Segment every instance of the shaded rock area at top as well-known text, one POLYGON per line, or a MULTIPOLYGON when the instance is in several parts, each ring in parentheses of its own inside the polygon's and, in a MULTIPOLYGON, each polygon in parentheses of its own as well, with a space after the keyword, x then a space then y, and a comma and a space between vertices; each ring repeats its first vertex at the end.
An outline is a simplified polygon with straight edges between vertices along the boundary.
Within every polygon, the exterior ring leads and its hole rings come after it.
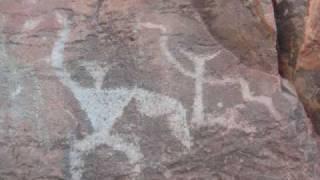
POLYGON ((320 180, 319 143, 313 132, 308 119, 292 85, 278 75, 275 26, 271 1, 201 0, 92 0, 82 1, 52 0, 48 1, 34 0, 0 0, 0 180, 7 180, 166 180, 276 180, 291 179, 320 180))
POLYGON ((278 33, 280 69, 281 74, 292 82, 295 86, 298 92, 300 98, 304 104, 309 116, 312 119, 315 131, 320 135, 320 55, 319 51, 320 47, 320 2, 317 0, 279 0, 275 3, 278 28, 278 33))

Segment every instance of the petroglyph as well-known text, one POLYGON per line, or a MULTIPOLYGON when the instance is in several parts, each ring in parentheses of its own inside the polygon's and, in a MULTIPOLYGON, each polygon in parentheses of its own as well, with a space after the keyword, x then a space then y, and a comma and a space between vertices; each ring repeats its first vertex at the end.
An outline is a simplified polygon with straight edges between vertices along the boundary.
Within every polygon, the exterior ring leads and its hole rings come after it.
POLYGON ((204 79, 205 67, 205 63, 210 60, 214 59, 216 57, 220 54, 220 50, 212 55, 201 55, 199 56, 187 51, 181 50, 182 53, 191 60, 192 60, 195 66, 195 95, 193 107, 193 113, 192 122, 195 123, 202 123, 205 119, 204 115, 203 98, 203 86, 205 82, 204 79))
POLYGON ((186 56, 186 57, 192 61, 195 66, 195 72, 188 71, 182 66, 172 54, 168 48, 168 42, 169 38, 167 33, 169 33, 166 27, 160 24, 146 23, 142 23, 141 26, 151 29, 159 29, 163 34, 160 39, 160 47, 167 59, 178 71, 184 75, 195 79, 195 95, 193 107, 192 118, 192 124, 203 124, 204 120, 203 94, 203 86, 205 82, 204 79, 205 66, 206 62, 215 58, 221 53, 219 51, 213 54, 207 55, 197 55, 193 53, 183 50, 179 51, 186 56))
POLYGON ((244 107, 244 105, 242 104, 240 104, 236 106, 231 108, 227 108, 227 109, 224 114, 220 115, 210 114, 208 116, 208 120, 207 124, 217 125, 215 124, 217 124, 227 128, 227 131, 223 133, 227 133, 230 130, 238 129, 247 133, 252 133, 256 132, 256 128, 248 123, 243 121, 238 122, 238 121, 235 120, 239 117, 239 113, 238 109, 240 109, 244 107))
POLYGON ((101 67, 89 65, 87 69, 96 81, 96 88, 84 88, 70 78, 70 74, 64 69, 64 48, 67 41, 70 30, 68 19, 57 13, 57 18, 64 28, 59 31, 58 36, 51 53, 51 63, 59 80, 72 91, 76 99, 78 100, 81 107, 86 113, 94 130, 94 132, 81 140, 76 140, 72 145, 69 157, 70 159, 70 171, 72 180, 80 180, 83 173, 84 163, 82 156, 88 153, 103 144, 107 145, 118 151, 125 153, 128 158, 130 163, 134 166, 133 173, 139 173, 141 169, 141 162, 143 157, 138 144, 140 142, 127 142, 118 134, 110 134, 111 130, 117 119, 121 117, 125 108, 133 98, 137 103, 138 111, 143 114, 150 117, 155 117, 164 115, 168 116, 169 125, 173 135, 188 149, 192 146, 192 142, 186 118, 186 111, 182 104, 173 98, 152 92, 136 87, 130 89, 125 87, 121 87, 112 89, 102 89, 103 78, 106 73, 113 65, 101 67))
POLYGON ((263 104, 274 117, 276 120, 280 120, 281 119, 281 115, 275 108, 271 98, 266 96, 254 96, 250 90, 249 85, 249 83, 245 80, 241 78, 239 80, 241 87, 242 97, 243 97, 245 101, 249 101, 258 103, 263 104))
POLYGON ((169 50, 168 48, 168 44, 167 44, 169 39, 167 38, 169 38, 167 33, 169 33, 166 27, 162 25, 158 24, 148 23, 141 23, 140 26, 145 27, 151 29, 159 29, 163 34, 160 39, 160 47, 166 57, 166 60, 170 62, 179 72, 186 76, 193 78, 195 78, 195 74, 185 69, 184 68, 176 59, 169 50))
POLYGON ((23 89, 24 88, 20 85, 17 85, 17 86, 14 92, 12 92, 11 97, 12 98, 14 99, 16 96, 20 95, 23 89))
MULTIPOLYGON (((0 66, 4 66, 9 63, 9 58, 7 52, 6 45, 5 47, 6 38, 2 32, 3 32, 3 28, 5 27, 1 26, 0 27, 0 66)), ((5 19, 5 17, 0 15, 0 23, 3 24, 6 22, 5 19)))
MULTIPOLYGON (((192 144, 192 140, 189 130, 186 117, 186 111, 180 102, 172 98, 136 87, 131 88, 121 87, 110 89, 103 89, 102 87, 104 76, 113 66, 111 65, 83 64, 95 80, 95 88, 84 88, 70 78, 70 74, 64 69, 64 46, 67 41, 70 30, 68 19, 58 14, 57 17, 59 21, 64 27, 58 34, 58 38, 53 47, 51 57, 51 64, 55 70, 57 76, 62 83, 71 90, 78 101, 81 107, 87 114, 87 115, 95 132, 81 140, 75 140, 70 151, 70 171, 73 180, 80 180, 83 174, 84 162, 82 156, 88 153, 103 144, 107 145, 118 151, 124 152, 128 158, 130 163, 134 166, 133 173, 139 173, 141 169, 141 163, 143 156, 140 150, 139 142, 127 142, 122 138, 120 134, 110 134, 111 130, 117 119, 121 117, 125 108, 133 98, 137 101, 138 112, 150 117, 155 117, 163 115, 167 115, 172 134, 179 139, 186 148, 190 148, 192 144)), ((212 85, 216 85, 239 84, 242 96, 245 101, 256 102, 264 105, 276 119, 280 119, 281 115, 274 107, 271 98, 264 96, 254 96, 250 90, 249 84, 246 80, 239 78, 226 78, 220 79, 204 77, 206 62, 214 59, 222 52, 220 51, 207 55, 200 55, 184 50, 179 51, 195 65, 195 72, 188 71, 177 61, 168 48, 168 35, 169 31, 164 26, 151 23, 142 23, 143 27, 154 29, 159 29, 163 34, 160 39, 160 47, 166 58, 180 73, 195 80, 195 94, 191 120, 193 124, 203 126, 205 123, 205 117, 203 101, 203 87, 205 83, 212 85)), ((241 129, 246 132, 253 132, 256 130, 247 124, 235 122, 237 115, 237 106, 227 110, 221 117, 211 116, 213 124, 219 124, 230 129, 241 129)))
POLYGON ((32 30, 34 29, 41 23, 42 19, 40 18, 33 18, 28 20, 24 23, 23 28, 23 30, 26 31, 32 30))
POLYGON ((168 47, 168 44, 170 32, 165 26, 161 24, 156 24, 148 22, 144 23, 140 23, 139 27, 142 27, 150 29, 155 29, 160 30, 161 34, 160 41, 160 46, 161 50, 165 56, 167 61, 173 65, 180 73, 195 80, 195 94, 193 107, 192 114, 192 124, 194 125, 201 126, 205 124, 205 117, 203 101, 203 87, 205 83, 215 86, 219 85, 221 86, 231 84, 239 84, 241 89, 240 89, 243 99, 246 101, 259 103, 264 105, 268 110, 275 118, 276 120, 280 120, 281 116, 279 112, 275 109, 271 98, 266 96, 254 96, 250 90, 249 84, 245 79, 241 78, 232 78, 226 77, 219 79, 212 77, 204 77, 205 66, 207 61, 213 60, 220 54, 222 50, 216 52, 211 54, 204 55, 199 54, 195 54, 192 52, 180 49, 180 52, 191 61, 192 61, 195 67, 195 71, 193 72, 189 71, 183 67, 170 51, 168 47))
POLYGON ((82 64, 90 74, 96 82, 95 83, 95 87, 98 89, 102 89, 103 82, 105 75, 110 69, 116 65, 116 63, 110 64, 112 65, 101 63, 98 65, 97 66, 97 62, 94 61, 89 63, 89 62, 86 61, 82 63, 82 64))
POLYGON ((217 85, 240 84, 240 88, 241 94, 244 100, 248 102, 255 102, 263 105, 267 108, 269 112, 276 120, 280 120, 281 119, 281 115, 275 108, 273 104, 272 98, 267 96, 254 96, 250 89, 249 84, 249 82, 243 78, 233 78, 225 77, 222 79, 208 78, 205 80, 206 82, 207 83, 214 86, 217 85))
MULTIPOLYGON (((44 120, 40 118, 40 111, 42 99, 42 95, 39 86, 39 80, 36 76, 32 68, 19 63, 14 56, 10 55, 7 51, 6 42, 6 37, 2 34, 2 30, 3 26, 0 26, 0 77, 1 75, 0 82, 1 80, 0 91, 9 99, 1 99, 1 103, 6 103, 11 104, 0 110, 0 125, 4 122, 5 118, 2 117, 9 112, 10 122, 10 126, 14 127, 18 126, 22 122, 27 124, 28 122, 30 128, 38 137, 38 141, 44 144, 48 143, 48 131, 46 131, 47 128, 42 126, 44 120)), ((0 24, 4 23, 0 14, 0 24)), ((0 133, 2 133, 1 129, 0 133)))

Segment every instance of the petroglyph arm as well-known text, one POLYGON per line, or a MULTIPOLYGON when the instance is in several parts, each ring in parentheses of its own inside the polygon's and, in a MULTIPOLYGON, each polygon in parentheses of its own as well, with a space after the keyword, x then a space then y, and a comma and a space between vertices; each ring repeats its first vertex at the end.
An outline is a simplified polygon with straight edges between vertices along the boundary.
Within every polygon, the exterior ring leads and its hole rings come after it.
POLYGON ((61 30, 59 30, 57 35, 58 37, 54 44, 53 48, 51 52, 50 62, 52 67, 53 67, 55 73, 59 79, 63 84, 71 89, 77 88, 78 84, 72 80, 69 73, 65 70, 64 65, 64 53, 65 45, 68 39, 70 31, 70 23, 68 19, 62 15, 58 13, 57 12, 56 17, 58 21, 63 27, 61 30))
POLYGON ((151 117, 155 117, 163 115, 168 115, 168 121, 172 132, 175 137, 184 145, 189 149, 192 144, 192 139, 190 134, 186 115, 187 111, 180 102, 170 97, 140 89, 136 89, 136 93, 135 98, 137 100, 138 110, 147 116, 151 117))
POLYGON ((163 33, 168 33, 168 31, 166 27, 164 25, 160 24, 156 24, 148 22, 146 22, 138 24, 141 26, 139 27, 142 27, 150 29, 157 29, 161 31, 163 33))
POLYGON ((51 55, 51 64, 54 68, 63 69, 64 55, 65 44, 68 39, 68 36, 70 32, 69 22, 67 18, 62 15, 58 13, 57 12, 56 16, 60 24, 61 23, 63 27, 60 31, 59 31, 57 36, 58 36, 57 40, 54 44, 53 49, 51 55))
POLYGON ((273 102, 271 98, 266 96, 254 96, 250 90, 249 85, 249 84, 245 79, 241 78, 240 77, 239 81, 241 88, 242 97, 243 97, 245 101, 257 102, 258 103, 263 104, 274 117, 277 120, 281 120, 281 115, 275 108, 273 102))
POLYGON ((173 55, 170 51, 168 47, 168 40, 169 42, 168 35, 169 31, 167 29, 164 25, 160 24, 156 24, 148 22, 144 23, 140 23, 139 27, 144 27, 150 29, 157 29, 161 31, 161 33, 163 33, 160 38, 160 47, 166 58, 168 62, 172 64, 179 72, 186 76, 193 78, 195 78, 195 74, 185 69, 182 64, 178 62, 178 61, 173 55))
POLYGON ((222 79, 212 78, 214 77, 209 77, 205 79, 204 78, 204 82, 213 86, 218 85, 222 86, 225 85, 236 84, 240 82, 236 79, 231 78, 227 77, 223 77, 222 79))
POLYGON ((211 60, 215 58, 221 54, 222 50, 217 51, 216 53, 204 55, 198 54, 192 53, 194 52, 183 50, 185 49, 180 49, 180 52, 184 55, 189 59, 195 63, 200 62, 198 61, 205 62, 211 60))

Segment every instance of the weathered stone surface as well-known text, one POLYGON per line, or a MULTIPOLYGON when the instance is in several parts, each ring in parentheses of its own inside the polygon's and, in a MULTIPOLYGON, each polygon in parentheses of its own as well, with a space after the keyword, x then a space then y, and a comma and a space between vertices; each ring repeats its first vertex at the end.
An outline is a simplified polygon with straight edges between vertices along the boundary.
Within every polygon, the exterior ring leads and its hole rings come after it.
POLYGON ((68 179, 73 180, 97 179, 116 180, 181 180, 203 179, 207 180, 234 179, 254 180, 293 179, 318 180, 320 176, 318 141, 314 137, 303 108, 289 84, 278 76, 273 21, 270 17, 270 2, 246 1, 131 0, 97 0, 77 1, 55 0, 46 1, 34 0, 1 0, 0 5, 1 21, 0 68, 0 179, 9 180, 31 179, 52 180, 68 179), (207 15, 205 6, 211 11, 207 15), (236 33, 231 29, 240 29, 236 33), (216 19, 208 20, 215 15, 216 19))
POLYGON ((320 2, 317 0, 311 0, 307 1, 297 0, 289 1, 284 0, 276 2, 276 8, 279 31, 279 46, 280 68, 283 75, 294 83, 296 87, 300 97, 304 104, 309 115, 313 122, 316 131, 320 134, 320 84, 319 80, 320 76, 319 69, 320 71, 320 61, 319 46, 320 38, 319 34, 320 30, 320 2))
POLYGON ((268 0, 194 0, 194 5, 199 12, 210 33, 214 35, 217 40, 225 47, 232 51, 238 58, 244 64, 258 70, 270 73, 278 74, 276 58, 277 58, 274 47, 276 43, 276 34, 272 1, 268 0))

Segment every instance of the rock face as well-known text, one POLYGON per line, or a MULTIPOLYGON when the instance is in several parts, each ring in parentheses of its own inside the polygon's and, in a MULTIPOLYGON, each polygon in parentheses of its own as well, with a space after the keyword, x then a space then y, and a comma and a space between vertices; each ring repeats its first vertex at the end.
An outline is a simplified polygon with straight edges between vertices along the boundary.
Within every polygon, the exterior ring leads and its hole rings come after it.
POLYGON ((288 79, 293 80, 295 75, 295 71, 297 62, 297 59, 299 55, 299 50, 304 38, 304 32, 305 22, 304 18, 306 17, 307 12, 308 0, 276 0, 274 4, 275 4, 275 15, 277 19, 278 43, 280 73, 288 79))
POLYGON ((320 38, 319 34, 320 30, 320 2, 317 0, 313 0, 305 1, 297 0, 289 1, 284 0, 276 2, 276 11, 279 30, 279 45, 280 69, 283 75, 294 83, 301 99, 303 102, 310 117, 313 121, 314 127, 318 134, 320 134, 320 80, 319 82, 320 74, 320 61, 319 46, 320 38))
POLYGON ((319 149, 308 119, 292 87, 277 74, 277 60, 275 30, 271 2, 266 1, 206 0, 96 0, 78 1, 56 0, 45 1, 35 0, 1 0, 0 5, 0 134, 0 179, 7 180, 90 180, 94 179, 119 180, 227 180, 237 179, 250 180, 293 179, 316 180, 320 178, 319 149))

